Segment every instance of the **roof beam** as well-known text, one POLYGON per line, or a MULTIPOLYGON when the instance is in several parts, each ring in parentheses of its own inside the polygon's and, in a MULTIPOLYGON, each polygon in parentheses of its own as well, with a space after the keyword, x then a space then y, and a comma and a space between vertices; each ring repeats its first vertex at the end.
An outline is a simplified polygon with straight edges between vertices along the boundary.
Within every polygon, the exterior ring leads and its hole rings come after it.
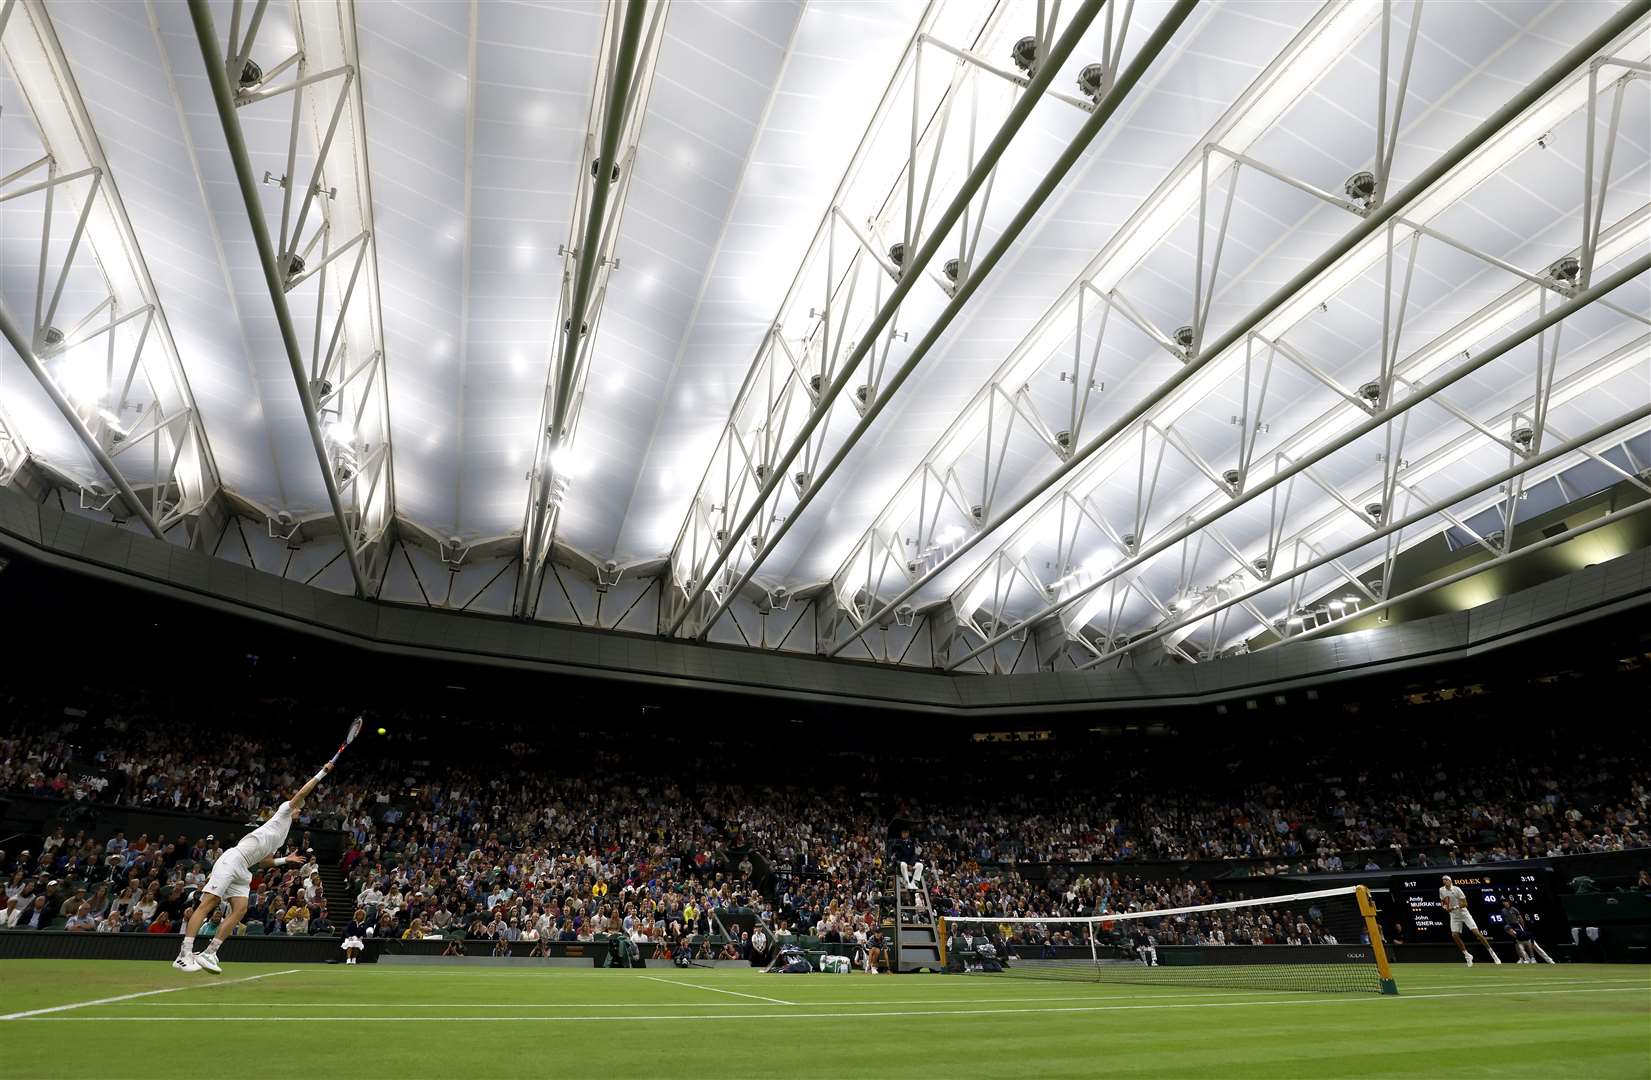
MULTIPOLYGON (((1068 407, 1053 422, 1065 439, 1043 440, 1055 464, 1069 460, 1090 422, 1092 398, 1105 387, 1102 350, 1121 334, 1140 334, 1179 361, 1187 351, 1141 312, 1120 287, 1139 261, 1162 247, 1185 217, 1208 202, 1210 149, 1219 144, 1245 152, 1283 117, 1305 89, 1319 82, 1371 22, 1375 10, 1355 5, 1325 5, 1211 127, 1175 169, 1101 249, 979 389, 873 521, 833 579, 843 588, 847 570, 874 531, 899 533, 912 554, 896 570, 906 584, 949 556, 961 537, 980 528, 991 517, 1008 442, 995 421, 999 397, 1020 395, 1040 372, 1060 379, 1068 407), (926 497, 925 476, 949 474, 961 460, 981 460, 980 481, 961 501, 961 514, 940 513, 926 497), (1069 353, 1060 344, 1069 337, 1073 345, 1069 353)), ((1203 282, 1203 259, 1186 274, 1203 282)), ((1228 183, 1227 212, 1237 178, 1228 183)), ((878 609, 875 597, 863 617, 878 609)), ((871 624, 866 617, 854 628, 871 624)))
MULTIPOLYGON (((1285 467, 1252 488, 1236 495, 1228 506, 1194 520, 1143 547, 1139 553, 1090 584, 1018 622, 957 662, 965 662, 1020 628, 1056 614, 1118 574, 1134 568, 1218 520, 1230 510, 1284 484, 1328 456, 1382 427, 1428 399, 1429 393, 1421 393, 1377 411, 1371 417, 1285 467)), ((1429 392, 1440 392, 1608 294, 1651 270, 1651 256, 1644 256, 1602 279, 1597 284, 1495 344, 1429 384, 1429 392)), ((1354 548, 1367 544, 1376 534, 1387 535, 1380 527, 1377 532, 1359 539, 1354 548)))
MULTIPOLYGON (((1624 440, 1636 433, 1633 427, 1644 423, 1646 411, 1633 411, 1538 453, 1521 453, 1516 462, 1443 498, 1427 498, 1422 510, 1390 515, 1372 531, 1287 569, 1273 568, 1254 585, 1223 593, 1211 590, 1217 601, 1157 627, 1143 637, 1131 641, 1078 666, 1082 670, 1200 621, 1239 603, 1251 609, 1263 630, 1274 625, 1249 602, 1278 586, 1328 565, 1338 566, 1341 559, 1387 537, 1403 538, 1407 548, 1450 526, 1467 529, 1450 508, 1512 480, 1535 475, 1541 478, 1570 466, 1563 460, 1572 455, 1595 456, 1590 447, 1604 439, 1624 440), (1422 533, 1410 530, 1436 516, 1443 519, 1422 533)), ((1555 397, 1576 397, 1612 375, 1642 361, 1651 338, 1643 336, 1576 372, 1554 387, 1555 397)), ((1483 448, 1490 438, 1475 424, 1471 429, 1408 466, 1402 488, 1420 498, 1419 484, 1426 474, 1444 468, 1475 447, 1483 448)), ((1344 512, 1338 508, 1317 518, 1279 546, 1312 543, 1311 537, 1344 512)), ((1507 423, 1531 410, 1535 399, 1528 399, 1500 412, 1493 422, 1507 423)), ((1248 563, 1236 549, 1222 543, 1242 569, 1248 563)), ((1384 599, 1368 592, 1373 603, 1384 599)))
POLYGON ((393 463, 390 440, 387 375, 380 309, 353 10, 348 1, 297 10, 298 53, 264 74, 251 59, 267 0, 258 1, 244 37, 239 37, 243 4, 236 0, 228 49, 220 46, 207 0, 190 0, 189 9, 283 345, 357 595, 372 596, 388 559, 388 531, 394 520, 393 463), (276 89, 292 94, 286 173, 278 181, 283 190, 279 235, 271 237, 237 108, 272 97, 276 89), (315 281, 316 329, 308 371, 293 319, 288 293, 311 278, 315 281), (300 181, 297 150, 306 99, 314 122, 315 159, 295 210, 293 202, 300 181), (331 159, 341 133, 354 160, 331 159), (352 268, 329 287, 328 272, 335 264, 352 268), (362 362, 372 365, 365 380, 353 380, 362 362), (320 222, 306 238, 305 226, 313 212, 320 222), (275 78, 291 69, 290 83, 275 85, 275 78), (356 290, 364 274, 366 290, 356 290), (353 301, 365 294, 366 306, 353 301))
MULTIPOLYGON (((1583 103, 1567 94, 1548 95, 1564 85, 1580 92, 1586 83, 1585 69, 1594 55, 1628 31, 1651 7, 1651 2, 1639 0, 1619 10, 1505 104, 1381 204, 1373 203, 1356 225, 1258 307, 1239 319, 1219 338, 1190 351, 1182 367, 992 519, 830 650, 833 656, 889 610, 912 595, 1009 520, 1038 503, 1052 489, 1083 482, 1094 466, 1114 457, 1118 437, 1150 413, 1162 424, 1171 423, 1197 401, 1199 385, 1186 386, 1207 369, 1212 369, 1200 382, 1208 386, 1243 363, 1244 343, 1257 330, 1277 336, 1276 326, 1289 325, 1359 270, 1380 258, 1378 233, 1414 202, 1413 217, 1430 218, 1455 201, 1480 172, 1496 164, 1493 155, 1480 154, 1481 148, 1501 138, 1510 154, 1533 142, 1520 131, 1505 136, 1503 130, 1548 98, 1551 109, 1573 111, 1583 103), (1472 175, 1460 168, 1472 158, 1472 175)), ((1105 575, 1016 625, 1045 618, 1087 594, 1110 577, 1105 575)), ((1246 503, 1296 471, 1293 466, 1263 485, 1238 492, 1221 513, 1246 503)), ((1173 540, 1157 541, 1109 573, 1117 574, 1176 542, 1189 531, 1177 529, 1173 540)), ((1311 465, 1318 457, 1310 455, 1301 462, 1311 465)))
MULTIPOLYGON (((1360 608, 1355 612, 1332 618, 1314 627, 1286 635, 1256 651, 1261 651, 1319 636, 1337 627, 1348 618, 1363 617, 1385 611, 1399 604, 1477 575, 1497 566, 1572 540, 1632 515, 1651 511, 1651 505, 1642 500, 1613 510, 1564 531, 1516 549, 1507 541, 1500 552, 1487 560, 1473 564, 1461 570, 1360 608)), ((1593 430, 1597 432, 1651 416, 1651 405, 1593 430)), ((1566 449, 1588 454, 1587 444, 1593 440, 1583 437, 1564 443, 1566 449)), ((1507 479, 1516 479, 1525 474, 1522 470, 1507 479)), ((1608 431, 1600 437, 1610 437, 1608 431)))
POLYGON ((36 377, 54 405, 69 423, 76 435, 115 487, 129 511, 140 519, 151 534, 160 539, 166 538, 164 531, 96 436, 35 354, 30 335, 26 335, 4 305, 0 303, 0 334, 6 338, 25 365, 36 377))
MULTIPOLYGON (((103 148, 45 5, 39 0, 6 4, 3 46, 47 156, 0 182, 2 200, 42 191, 46 210, 37 280, 34 331, 18 351, 87 450, 114 485, 126 507, 158 536, 199 514, 221 488, 221 481, 172 332, 103 148), (92 252, 107 297, 63 331, 59 307, 81 243, 92 252), (78 195, 85 188, 68 254, 50 290, 45 262, 54 197, 78 195), (170 417, 164 429, 152 432, 151 478, 134 484, 113 461, 129 432, 161 414, 170 417), (43 173, 42 177, 22 187, 11 182, 43 173), (147 486, 150 496, 145 506, 135 488, 147 486), (93 353, 104 353, 101 376, 93 353)), ((22 330, 8 318, 7 338, 22 330)), ((93 504, 107 497, 92 492, 93 504)))
MULTIPOLYGON (((850 198, 873 203, 877 215, 889 218, 915 164, 916 146, 912 146, 905 168, 888 189, 862 196, 857 182, 882 124, 890 117, 909 66, 915 83, 916 56, 938 22, 946 0, 928 0, 836 187, 766 334, 758 344, 672 548, 670 563, 675 597, 684 597, 700 583, 703 563, 719 554, 728 536, 728 523, 753 486, 762 487, 772 470, 772 459, 790 427, 793 401, 802 394, 805 411, 825 412, 837 396, 825 399, 839 362, 864 264, 873 262, 872 309, 881 304, 884 284, 893 269, 882 252, 873 251, 860 228, 843 209, 850 198), (823 309, 809 308, 806 323, 797 314, 824 260, 823 309), (761 447, 760 460, 752 462, 741 428, 761 447), (798 344, 799 358, 786 337, 799 322, 798 344), (849 250, 839 271, 837 249, 840 239, 849 250)), ((967 23, 979 39, 991 32, 1002 12, 1001 7, 967 23)), ((802 468, 788 479, 802 491, 811 482, 812 445, 808 446, 802 468)), ((916 142, 922 113, 916 90, 912 92, 912 141, 916 142)), ((964 229, 960 236, 958 271, 962 274, 969 251, 964 229)), ((959 87, 960 65, 945 93, 948 101, 959 87)), ((693 600, 679 605, 690 612, 693 600)))
MULTIPOLYGON (((679 581, 685 599, 669 630, 674 634, 695 611, 695 604, 736 550, 746 543, 746 534, 834 404, 864 359, 879 345, 906 298, 956 226, 963 226, 958 238, 962 254, 948 273, 954 287, 939 282, 949 301, 895 373, 884 381, 889 347, 858 395, 862 403, 860 419, 823 469, 799 486, 797 503, 778 519, 779 529, 769 532, 766 526, 750 536, 754 555, 732 587, 721 586, 715 607, 700 623, 696 635, 705 636, 927 353, 1034 216, 1194 7, 1183 3, 1171 8, 1128 70, 1112 82, 1078 132, 978 265, 968 242, 969 216, 976 193, 984 192, 973 234, 977 243, 998 162, 1102 8, 1105 0, 1092 0, 1081 6, 1051 49, 1040 48, 1031 76, 1001 125, 926 234, 921 231, 934 176, 932 165, 924 190, 924 204, 913 231, 912 194, 922 165, 917 125, 919 84, 914 74, 912 139, 905 169, 907 205, 905 238, 889 253, 900 252, 896 282, 825 391, 818 391, 806 420, 779 461, 750 472, 761 486, 733 531, 723 529, 702 552, 715 558, 688 582, 679 581)), ((943 107, 932 154, 937 161, 956 88, 964 73, 961 67, 943 107)), ((726 431, 725 443, 736 433, 737 410, 726 431)), ((912 48, 914 69, 921 59, 921 39, 912 48)), ((831 315, 829 302, 821 332, 829 334, 831 315)), ((672 566, 681 562, 683 539, 679 539, 672 566)), ((703 497, 703 490, 684 527, 685 534, 703 497)), ((829 354, 822 335, 821 356, 829 354)), ((857 275, 848 284, 851 298, 857 275)))
POLYGON ((636 163, 636 154, 670 0, 617 0, 609 5, 595 77, 568 238, 562 249, 564 265, 558 337, 550 344, 553 357, 543 398, 522 534, 522 570, 518 578, 513 608, 518 616, 531 619, 536 614, 545 565, 552 547, 562 504, 578 470, 573 461, 581 405, 609 277, 618 264, 615 255, 622 215, 636 163))
MULTIPOLYGON (((1425 398, 1471 429, 1414 459, 1388 446, 1379 483, 1361 486, 1352 498, 1332 493, 1324 510, 1290 536, 1282 536, 1289 502, 1270 527, 1266 570, 1256 576, 1253 561, 1228 545, 1237 569, 1204 592, 1207 596, 1248 575, 1270 582, 1293 581, 1295 573, 1282 574, 1277 553, 1305 544, 1312 548, 1318 536, 1351 517, 1367 528, 1398 513, 1397 491, 1421 498, 1420 482, 1488 443, 1518 457, 1528 457, 1552 428, 1538 420, 1554 405, 1574 399, 1642 362, 1649 339, 1644 335, 1555 382, 1551 367, 1532 396, 1482 422, 1427 381, 1443 366, 1472 354, 1466 349, 1494 329, 1540 311, 1550 297, 1572 295, 1562 283, 1506 264, 1502 267, 1519 281, 1514 287, 1414 351, 1405 361, 1389 364, 1389 390, 1377 400, 1391 400, 1394 389, 1425 398), (1361 507, 1378 505, 1382 513, 1373 521, 1361 507), (1524 444, 1515 442, 1513 432, 1522 426, 1528 430, 1524 444)), ((1574 259, 1586 249, 1600 266, 1610 266, 1625 254, 1642 248, 1651 231, 1651 203, 1623 215, 1569 254, 1574 259)), ((1289 436, 1270 452, 1275 464, 1286 463, 1292 455, 1309 452, 1331 432, 1369 416, 1375 410, 1373 401, 1333 401, 1326 412, 1289 436)), ((1380 531, 1370 539, 1392 535, 1382 558, 1384 587, 1391 577, 1390 564, 1400 552, 1454 523, 1448 510, 1439 512, 1446 521, 1419 533, 1380 531)), ((1186 516, 1192 518, 1223 507, 1233 492, 1224 490, 1199 502, 1186 516)), ((1601 297, 1593 304, 1632 321, 1645 321, 1643 316, 1601 297)), ((1220 602, 1161 630, 1180 628, 1230 605, 1220 602)), ((1060 617, 1070 630, 1085 621, 1081 611, 1065 610, 1060 617)), ((1103 660, 1155 639, 1150 636, 1109 652, 1103 660)), ((1297 599, 1293 589, 1285 617, 1294 613, 1297 599)), ((1517 486, 1510 488, 1509 504, 1519 496, 1517 486)), ((1512 532, 1504 529, 1505 544, 1512 532)))
MULTIPOLYGON (((1464 356, 1464 345, 1482 338, 1486 332, 1539 308, 1544 294, 1555 290, 1551 280, 1532 281, 1521 272, 1521 283, 1418 349, 1391 373, 1393 385, 1409 395, 1423 395, 1469 429, 1420 457, 1402 460, 1402 474, 1384 469, 1380 483, 1363 487, 1350 501, 1336 500, 1293 535, 1270 540, 1267 555, 1307 542, 1345 518, 1348 501, 1356 508, 1370 499, 1382 502, 1386 517, 1396 488, 1420 497, 1419 484, 1433 474, 1488 444, 1524 458, 1541 445, 1534 431, 1529 446, 1516 443, 1512 432, 1519 427, 1535 428, 1538 412, 1546 416, 1549 407, 1577 398, 1642 361, 1650 339, 1643 335, 1556 381, 1545 378, 1540 396, 1533 396, 1482 421, 1425 382, 1442 361, 1464 356)), ((1646 204, 1607 227, 1591 246, 1603 265, 1610 265, 1625 253, 1640 248, 1651 235, 1651 204, 1646 204)), ((1287 438, 1272 451, 1276 459, 1309 450, 1323 433, 1339 424, 1369 416, 1371 405, 1362 401, 1350 408, 1339 401, 1317 420, 1287 438)), ((1230 493, 1201 501, 1187 515, 1193 518, 1223 504, 1230 493)), ((1221 541, 1241 572, 1253 572, 1252 561, 1236 548, 1221 541)), ((1437 529, 1405 536, 1405 543, 1392 545, 1387 558, 1433 534, 1437 529)), ((1595 305, 1638 322, 1638 315, 1608 301, 1596 300, 1595 305)), ((1285 580, 1275 560, 1261 578, 1285 580)), ((1070 628, 1085 621, 1069 610, 1061 616, 1070 628)), ((1223 609, 1225 604, 1202 609, 1202 614, 1223 609)), ((1272 624, 1264 618, 1257 619, 1264 628, 1272 624)))
POLYGON ((4 409, 0 407, 0 487, 9 484, 19 475, 30 455, 26 442, 13 421, 9 418, 4 409))

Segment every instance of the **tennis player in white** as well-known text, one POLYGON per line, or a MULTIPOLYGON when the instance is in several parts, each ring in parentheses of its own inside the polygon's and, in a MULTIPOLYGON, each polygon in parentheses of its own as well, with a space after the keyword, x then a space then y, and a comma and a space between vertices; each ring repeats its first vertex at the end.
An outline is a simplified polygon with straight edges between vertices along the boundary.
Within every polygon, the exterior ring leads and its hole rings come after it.
POLYGON ((274 856, 288 838, 294 814, 302 808, 306 799, 318 784, 334 767, 330 761, 287 801, 280 804, 264 823, 240 839, 234 848, 225 852, 214 865, 207 883, 187 923, 179 953, 172 966, 181 971, 191 972, 203 969, 216 973, 221 970, 217 955, 219 948, 241 921, 247 908, 253 869, 304 865, 304 855, 274 856), (194 939, 205 919, 217 909, 221 900, 226 900, 229 910, 220 923, 215 937, 202 953, 194 953, 194 939))
POLYGON ((1480 930, 1467 906, 1465 893, 1454 884, 1451 876, 1444 876, 1439 893, 1441 905, 1448 914, 1451 935, 1469 968, 1473 963, 1473 959, 1462 939, 1461 934, 1464 929, 1470 930, 1485 947, 1494 963, 1502 963, 1487 939, 1480 930))

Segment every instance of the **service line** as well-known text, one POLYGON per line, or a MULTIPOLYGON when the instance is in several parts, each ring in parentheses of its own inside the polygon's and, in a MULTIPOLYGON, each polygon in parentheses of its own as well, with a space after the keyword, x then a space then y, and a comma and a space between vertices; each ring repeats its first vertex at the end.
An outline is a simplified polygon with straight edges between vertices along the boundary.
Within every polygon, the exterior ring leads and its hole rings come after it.
POLYGON ((780 999, 698 984, 693 984, 651 976, 639 976, 643 979, 672 986, 687 987, 752 999, 772 1004, 787 1005, 794 1005, 795 1003, 780 999))

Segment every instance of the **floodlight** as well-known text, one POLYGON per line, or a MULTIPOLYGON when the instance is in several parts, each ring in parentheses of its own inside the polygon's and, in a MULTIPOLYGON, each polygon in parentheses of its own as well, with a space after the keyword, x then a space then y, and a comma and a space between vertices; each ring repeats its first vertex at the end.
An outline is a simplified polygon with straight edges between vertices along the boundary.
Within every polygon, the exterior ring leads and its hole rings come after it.
POLYGON ((1377 184, 1374 174, 1369 171, 1358 171, 1348 178, 1344 185, 1344 190, 1350 200, 1363 209, 1368 210, 1374 203, 1377 184))
POLYGON ((1078 75, 1077 84, 1080 92, 1092 102, 1098 104, 1106 89, 1106 67, 1100 63, 1092 63, 1084 67, 1078 75))
POLYGON ((1028 35, 1019 39, 1012 48, 1011 52, 1012 60, 1021 71, 1030 74, 1036 64, 1038 53, 1037 42, 1035 37, 1028 35))

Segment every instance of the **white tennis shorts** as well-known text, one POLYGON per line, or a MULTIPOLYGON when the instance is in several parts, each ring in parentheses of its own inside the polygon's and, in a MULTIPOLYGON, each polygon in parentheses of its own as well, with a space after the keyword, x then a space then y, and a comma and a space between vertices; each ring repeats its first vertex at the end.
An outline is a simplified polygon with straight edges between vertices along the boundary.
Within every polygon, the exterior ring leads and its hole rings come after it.
POLYGON ((1450 927, 1451 933, 1460 933, 1464 930, 1478 930, 1477 925, 1471 913, 1463 909, 1458 909, 1449 913, 1450 927))
POLYGON ((344 939, 341 944, 341 949, 346 950, 364 950, 364 941, 359 937, 352 936, 344 939))
POLYGON ((239 850, 230 849, 223 854, 214 865, 204 891, 226 899, 233 897, 248 898, 252 874, 239 850))

